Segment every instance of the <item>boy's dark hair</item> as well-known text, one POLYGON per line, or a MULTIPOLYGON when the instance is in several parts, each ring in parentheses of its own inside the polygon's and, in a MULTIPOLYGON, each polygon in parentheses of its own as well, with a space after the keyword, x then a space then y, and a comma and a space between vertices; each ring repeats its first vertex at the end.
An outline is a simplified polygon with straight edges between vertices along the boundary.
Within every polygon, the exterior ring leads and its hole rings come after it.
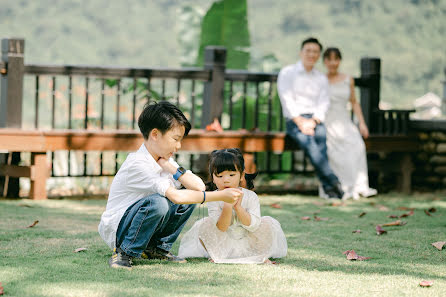
POLYGON ((333 53, 337 59, 342 60, 342 56, 340 50, 338 48, 334 47, 330 47, 326 49, 323 54, 323 59, 331 58, 330 57, 333 53))
POLYGON ((305 44, 310 43, 315 43, 320 47, 320 51, 322 51, 323 47, 321 43, 317 39, 313 37, 310 37, 306 39, 302 42, 301 46, 301 50, 302 50, 305 44))
POLYGON ((163 134, 172 128, 176 126, 185 126, 185 131, 184 136, 187 136, 191 128, 191 125, 179 108, 172 104, 167 101, 162 101, 160 102, 153 102, 146 104, 138 119, 138 125, 142 134, 144 139, 148 139, 148 137, 151 131, 156 128, 163 134))
MULTIPOLYGON (((210 155, 209 168, 209 172, 211 181, 206 184, 208 190, 216 190, 216 186, 213 182, 212 177, 213 174, 218 174, 225 171, 238 171, 241 173, 243 173, 245 169, 244 158, 242 153, 240 149, 236 148, 228 148, 230 149, 214 150, 210 155)), ((245 174, 245 178, 247 185, 248 189, 254 189, 253 180, 257 176, 256 172, 255 174, 245 174)))

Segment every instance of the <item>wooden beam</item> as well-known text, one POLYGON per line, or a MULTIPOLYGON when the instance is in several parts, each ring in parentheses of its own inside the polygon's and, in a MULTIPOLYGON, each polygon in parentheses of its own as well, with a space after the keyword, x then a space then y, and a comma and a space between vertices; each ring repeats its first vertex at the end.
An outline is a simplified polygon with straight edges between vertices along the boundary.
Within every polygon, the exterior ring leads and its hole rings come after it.
MULTIPOLYGON (((43 152, 61 150, 102 151, 135 151, 142 145, 143 139, 138 131, 130 130, 116 130, 112 131, 94 130, 54 130, 50 131, 11 129, 0 129, 0 150, 13 151, 43 152)), ((199 152, 209 152, 215 149, 237 147, 246 152, 258 152, 267 151, 280 152, 288 150, 297 150, 298 146, 283 132, 259 132, 237 131, 225 131, 221 133, 211 132, 197 129, 191 131, 187 137, 182 141, 182 151, 199 152)), ((368 152, 414 152, 420 150, 420 144, 415 136, 371 136, 364 141, 368 152)))
POLYGON ((30 178, 31 176, 31 167, 29 166, 10 165, 4 164, 0 164, 0 176, 6 176, 18 178, 19 177, 26 177, 30 178))

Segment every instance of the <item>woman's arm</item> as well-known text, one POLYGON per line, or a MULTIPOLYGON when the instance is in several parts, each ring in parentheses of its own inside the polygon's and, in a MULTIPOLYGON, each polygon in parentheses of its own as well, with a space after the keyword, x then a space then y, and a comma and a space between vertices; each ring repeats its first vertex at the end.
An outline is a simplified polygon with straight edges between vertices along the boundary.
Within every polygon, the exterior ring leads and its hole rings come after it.
POLYGON ((226 203, 224 203, 222 211, 216 225, 219 230, 223 232, 226 232, 231 223, 232 217, 232 204, 226 203))
POLYGON ((358 119, 359 123, 359 128, 360 132, 363 137, 363 138, 367 139, 369 135, 368 127, 367 126, 364 119, 361 107, 358 101, 356 100, 355 91, 354 79, 350 77, 350 101, 352 105, 352 109, 354 113, 358 119))

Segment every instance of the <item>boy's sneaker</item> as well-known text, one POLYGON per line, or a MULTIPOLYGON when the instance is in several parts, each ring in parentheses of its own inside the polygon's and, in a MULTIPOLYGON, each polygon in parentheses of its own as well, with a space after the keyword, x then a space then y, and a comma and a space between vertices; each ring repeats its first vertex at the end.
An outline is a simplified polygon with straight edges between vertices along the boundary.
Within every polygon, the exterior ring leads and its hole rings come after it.
POLYGON ((120 268, 131 269, 132 265, 132 257, 126 254, 119 248, 117 249, 115 248, 111 257, 109 260, 109 266, 112 268, 120 268))
POLYGON ((156 247, 149 247, 142 253, 141 258, 148 259, 156 259, 163 260, 175 263, 184 263, 188 262, 184 259, 173 254, 169 252, 156 247))

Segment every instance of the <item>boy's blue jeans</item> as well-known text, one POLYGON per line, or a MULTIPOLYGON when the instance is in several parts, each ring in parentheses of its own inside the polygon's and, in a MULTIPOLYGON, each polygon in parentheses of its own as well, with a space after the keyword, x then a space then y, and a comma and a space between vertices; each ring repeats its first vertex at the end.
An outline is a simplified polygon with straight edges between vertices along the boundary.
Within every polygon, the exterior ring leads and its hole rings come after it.
POLYGON ((140 258, 142 253, 148 246, 157 247, 168 252, 180 233, 185 224, 195 208, 195 204, 186 205, 184 204, 175 204, 165 197, 158 194, 153 194, 136 202, 127 209, 120 222, 117 232, 116 246, 122 249, 124 253, 133 257, 140 258))
MULTIPOLYGON (((295 123, 291 119, 286 121, 287 134, 295 140, 304 151, 310 160, 315 169, 317 175, 322 184, 323 189, 326 191, 333 188, 339 181, 329 165, 327 154, 326 137, 326 127, 321 123, 316 126, 314 136, 303 134, 295 123)), ((310 118, 313 116, 309 114, 304 114, 303 117, 310 118)))

